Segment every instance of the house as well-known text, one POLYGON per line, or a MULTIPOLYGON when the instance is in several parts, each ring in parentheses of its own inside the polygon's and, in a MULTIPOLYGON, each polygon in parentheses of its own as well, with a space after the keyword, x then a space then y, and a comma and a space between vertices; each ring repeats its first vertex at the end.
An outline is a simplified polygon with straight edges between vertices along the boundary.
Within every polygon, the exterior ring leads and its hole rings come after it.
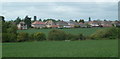
POLYGON ((47 28, 58 28, 60 26, 56 25, 56 23, 51 20, 49 20, 45 22, 47 28))
POLYGON ((100 27, 101 25, 101 21, 89 21, 88 24, 93 27, 100 27))
POLYGON ((72 27, 79 26, 79 23, 73 21, 69 21, 68 24, 69 25, 72 27))
POLYGON ((57 28, 62 28, 68 26, 68 23, 63 21, 60 21, 56 22, 56 25, 60 26, 57 28))
POLYGON ((21 22, 17 25, 18 29, 23 30, 23 29, 27 29, 27 24, 26 26, 25 22, 21 22))
POLYGON ((120 21, 116 21, 112 22, 113 24, 113 26, 118 27, 120 27, 120 21))
POLYGON ((43 22, 40 21, 36 21, 34 22, 30 25, 34 28, 42 28, 46 27, 46 24, 43 22))
POLYGON ((79 22, 79 26, 83 28, 87 27, 87 25, 86 24, 81 22, 80 24, 79 22))
POLYGON ((112 26, 112 21, 101 21, 102 28, 103 27, 112 27, 113 25, 112 26))

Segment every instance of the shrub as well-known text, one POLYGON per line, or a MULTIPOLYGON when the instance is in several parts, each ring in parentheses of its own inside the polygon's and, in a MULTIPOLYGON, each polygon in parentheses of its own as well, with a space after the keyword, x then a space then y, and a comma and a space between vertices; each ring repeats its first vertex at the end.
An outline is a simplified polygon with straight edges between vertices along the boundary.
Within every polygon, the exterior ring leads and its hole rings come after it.
POLYGON ((16 40, 17 35, 13 33, 3 33, 2 36, 2 42, 15 42, 16 40))
POLYGON ((66 40, 78 40, 79 39, 78 35, 76 35, 68 33, 67 35, 66 33, 66 40))
POLYGON ((29 41, 34 41, 34 32, 33 34, 29 34, 29 41))
POLYGON ((80 33, 81 34, 78 34, 79 41, 80 40, 85 40, 85 36, 84 35, 80 33))
POLYGON ((53 30, 51 30, 48 34, 48 40, 65 40, 66 38, 66 33, 64 31, 55 29, 53 30))
POLYGON ((80 26, 79 25, 75 25, 74 28, 80 28, 80 26))
POLYGON ((117 29, 117 34, 118 34, 117 38, 120 39, 120 28, 117 29))
POLYGON ((19 42, 26 41, 28 40, 28 33, 23 32, 19 32, 21 33, 18 33, 17 38, 18 43, 19 42))
POLYGON ((91 35, 92 40, 93 39, 100 38, 106 38, 113 39, 117 38, 117 34, 118 36, 117 32, 117 28, 111 27, 113 28, 109 28, 98 30, 96 32, 91 35))
POLYGON ((41 32, 38 32, 34 34, 34 39, 38 41, 45 40, 46 40, 46 38, 45 34, 41 32))

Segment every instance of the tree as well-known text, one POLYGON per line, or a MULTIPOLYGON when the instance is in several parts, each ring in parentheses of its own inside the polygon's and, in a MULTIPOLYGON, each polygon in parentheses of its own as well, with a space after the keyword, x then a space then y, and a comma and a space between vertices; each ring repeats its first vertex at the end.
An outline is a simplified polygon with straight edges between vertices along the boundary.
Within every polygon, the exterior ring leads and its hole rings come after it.
POLYGON ((13 23, 10 21, 9 22, 7 21, 3 23, 2 28, 2 34, 3 32, 2 39, 3 41, 1 42, 15 42, 16 41, 17 33, 16 35, 17 31, 17 28, 15 24, 11 24, 13 23))
POLYGON ((13 21, 17 23, 15 24, 19 24, 20 21, 21 23, 21 18, 17 17, 15 21, 13 21))
POLYGON ((48 20, 44 19, 43 22, 46 22, 48 20))
POLYGON ((71 20, 69 21, 74 21, 72 20, 71 20))
POLYGON ((42 21, 40 18, 39 21, 42 21))
POLYGON ((30 19, 27 15, 24 19, 25 24, 27 24, 27 27, 30 28, 31 26, 31 17, 30 19))
POLYGON ((75 22, 78 22, 76 19, 75 22))
POLYGON ((0 21, 5 22, 4 17, 5 16, 0 16, 0 21))
POLYGON ((12 33, 17 34, 17 26, 13 24, 11 24, 9 28, 7 30, 8 33, 12 33))
POLYGON ((84 19, 81 19, 78 21, 84 23, 84 19))
POLYGON ((35 17, 34 15, 34 21, 38 20, 37 19, 36 15, 35 17))
POLYGON ((91 17, 89 17, 89 21, 91 21, 91 17))
POLYGON ((46 38, 45 34, 41 32, 38 32, 34 34, 34 39, 38 41, 46 40, 46 38))

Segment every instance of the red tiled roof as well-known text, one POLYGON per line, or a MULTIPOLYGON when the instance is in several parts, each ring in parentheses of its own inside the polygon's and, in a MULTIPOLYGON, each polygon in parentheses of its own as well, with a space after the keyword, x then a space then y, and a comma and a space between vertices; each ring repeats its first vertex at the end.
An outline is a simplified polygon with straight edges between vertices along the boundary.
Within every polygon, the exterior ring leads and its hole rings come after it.
POLYGON ((45 23, 40 21, 36 21, 31 24, 45 24, 45 23))
POLYGON ((79 24, 85 24, 81 22, 80 22, 79 24))
POLYGON ((52 25, 52 27, 60 27, 57 25, 52 25))

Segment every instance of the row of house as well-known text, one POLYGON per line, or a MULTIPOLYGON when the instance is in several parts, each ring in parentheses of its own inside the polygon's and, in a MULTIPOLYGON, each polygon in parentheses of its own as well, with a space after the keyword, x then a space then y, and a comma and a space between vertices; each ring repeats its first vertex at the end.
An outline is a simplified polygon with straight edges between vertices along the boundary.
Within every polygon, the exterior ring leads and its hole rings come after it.
MULTIPOLYGON (((83 23, 81 21, 80 23, 72 21, 65 21, 67 22, 63 21, 54 22, 51 20, 49 20, 45 22, 40 21, 36 21, 31 24, 32 27, 35 28, 46 28, 44 27, 51 28, 74 28, 75 26, 82 27, 89 27, 87 26, 92 27, 108 27, 117 26, 115 27, 120 26, 120 21, 91 21, 83 23)), ((18 27, 18 29, 27 29, 27 25, 23 22, 21 22, 17 25, 18 27)))

